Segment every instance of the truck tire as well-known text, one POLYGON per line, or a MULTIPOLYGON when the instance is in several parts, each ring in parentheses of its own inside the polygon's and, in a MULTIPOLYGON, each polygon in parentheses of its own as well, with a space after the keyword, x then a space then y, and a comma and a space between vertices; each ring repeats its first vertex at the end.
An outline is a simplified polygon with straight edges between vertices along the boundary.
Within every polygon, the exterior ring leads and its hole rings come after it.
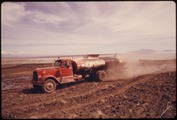
POLYGON ((106 72, 103 70, 99 70, 101 71, 97 71, 96 76, 96 80, 97 82, 106 80, 107 76, 106 72))
POLYGON ((56 90, 56 82, 55 81, 51 79, 47 79, 44 83, 42 87, 43 92, 50 93, 56 90))

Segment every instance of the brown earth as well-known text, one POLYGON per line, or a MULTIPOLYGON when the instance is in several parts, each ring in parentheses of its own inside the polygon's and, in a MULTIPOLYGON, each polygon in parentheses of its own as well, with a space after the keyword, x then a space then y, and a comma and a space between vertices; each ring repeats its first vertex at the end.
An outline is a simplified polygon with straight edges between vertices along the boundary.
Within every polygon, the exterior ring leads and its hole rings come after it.
MULTIPOLYGON (((101 82, 91 82, 83 81, 72 83, 64 84, 58 87, 56 92, 49 94, 34 90, 31 83, 32 75, 32 70, 38 67, 42 67, 42 64, 32 64, 8 65, 2 65, 1 82, 1 103, 2 107, 1 116, 5 119, 37 118, 175 118, 176 116, 176 60, 171 61, 140 61, 139 65, 140 64, 145 64, 144 69, 150 66, 155 67, 159 69, 150 73, 149 71, 142 74, 138 74, 130 76, 123 78, 110 81, 109 80, 101 82), (166 65, 162 67, 164 68, 159 68, 159 65, 166 65)), ((46 64, 46 66, 50 66, 50 64, 46 64)))

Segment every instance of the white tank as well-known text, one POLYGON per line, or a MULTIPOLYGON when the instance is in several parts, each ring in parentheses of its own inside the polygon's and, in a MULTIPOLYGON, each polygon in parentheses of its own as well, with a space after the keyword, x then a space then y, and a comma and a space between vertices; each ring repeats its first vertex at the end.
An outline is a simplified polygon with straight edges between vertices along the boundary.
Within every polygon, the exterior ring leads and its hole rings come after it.
POLYGON ((105 61, 101 59, 89 59, 85 58, 87 59, 73 60, 74 61, 75 61, 77 65, 77 70, 82 69, 84 69, 97 68, 105 65, 105 61))

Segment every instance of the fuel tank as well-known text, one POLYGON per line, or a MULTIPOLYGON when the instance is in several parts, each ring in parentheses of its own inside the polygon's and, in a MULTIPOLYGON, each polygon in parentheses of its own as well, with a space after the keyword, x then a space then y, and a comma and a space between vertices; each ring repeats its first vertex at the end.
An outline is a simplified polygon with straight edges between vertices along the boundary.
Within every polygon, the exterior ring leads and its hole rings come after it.
POLYGON ((103 59, 93 59, 85 58, 83 59, 73 59, 72 62, 73 71, 76 72, 76 71, 90 69, 95 68, 104 67, 106 63, 105 62, 103 59))
POLYGON ((124 65, 126 63, 126 59, 124 59, 120 57, 98 57, 98 54, 97 56, 95 55, 91 55, 85 58, 72 59, 72 65, 74 74, 75 73, 77 73, 89 70, 90 69, 107 69, 112 68, 116 67, 115 68, 121 65, 124 65))

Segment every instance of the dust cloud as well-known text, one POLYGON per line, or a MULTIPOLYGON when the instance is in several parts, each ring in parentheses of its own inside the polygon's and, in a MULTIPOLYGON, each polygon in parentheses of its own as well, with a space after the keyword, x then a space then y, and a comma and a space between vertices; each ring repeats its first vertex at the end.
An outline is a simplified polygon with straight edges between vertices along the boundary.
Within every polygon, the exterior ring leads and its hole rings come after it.
POLYGON ((176 58, 172 57, 167 59, 165 59, 160 56, 161 57, 156 56, 156 58, 153 56, 149 56, 149 59, 147 59, 144 57, 145 59, 141 59, 144 58, 141 56, 133 56, 129 57, 129 61, 124 65, 120 67, 115 70, 114 71, 114 75, 109 77, 113 79, 111 80, 124 79, 134 77, 136 77, 142 75, 149 74, 153 74, 160 73, 168 71, 176 71, 176 58), (131 58, 135 57, 134 58, 134 59, 131 58), (136 61, 135 59, 136 57, 136 61), (139 57, 140 59, 138 59, 139 57))
POLYGON ((121 56, 127 59, 127 63, 125 64, 124 69, 119 70, 119 68, 113 72, 115 72, 114 77, 114 79, 134 77, 146 74, 158 73, 162 72, 171 71, 176 71, 176 53, 166 52, 153 52, 155 53, 141 54, 122 54, 121 56))
POLYGON ((126 62, 128 63, 123 66, 125 67, 117 68, 117 70, 114 70, 114 74, 111 78, 113 79, 111 80, 124 79, 134 77, 140 76, 141 75, 150 74, 155 73, 153 74, 169 71, 176 71, 176 59, 171 59, 173 60, 140 60, 136 62, 126 62))
POLYGON ((153 73, 159 71, 161 67, 152 65, 142 65, 141 63, 137 62, 133 63, 127 63, 125 67, 126 67, 126 77, 133 77, 141 75, 153 73))

